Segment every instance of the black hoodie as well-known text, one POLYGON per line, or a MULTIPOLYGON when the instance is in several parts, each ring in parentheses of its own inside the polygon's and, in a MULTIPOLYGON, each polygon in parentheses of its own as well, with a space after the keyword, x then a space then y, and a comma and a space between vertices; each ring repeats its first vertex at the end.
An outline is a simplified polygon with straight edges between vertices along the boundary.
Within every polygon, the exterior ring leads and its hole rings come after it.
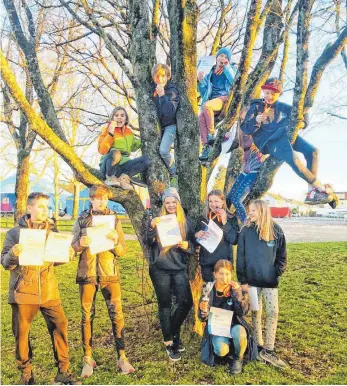
MULTIPOLYGON (((154 100, 156 107, 159 120, 161 128, 162 129, 170 125, 176 125, 176 113, 178 108, 180 97, 177 88, 173 82, 170 79, 164 87, 165 95, 159 97, 158 95, 154 96, 154 100)), ((154 94, 155 92, 156 85, 154 85, 154 94)))
POLYGON ((272 241, 268 242, 259 239, 259 234, 254 225, 244 227, 239 236, 237 251, 237 275, 238 281, 242 284, 248 284, 252 286, 264 288, 274 288, 278 287, 280 277, 286 269, 287 261, 286 240, 281 228, 278 224, 274 224, 276 239, 272 241))

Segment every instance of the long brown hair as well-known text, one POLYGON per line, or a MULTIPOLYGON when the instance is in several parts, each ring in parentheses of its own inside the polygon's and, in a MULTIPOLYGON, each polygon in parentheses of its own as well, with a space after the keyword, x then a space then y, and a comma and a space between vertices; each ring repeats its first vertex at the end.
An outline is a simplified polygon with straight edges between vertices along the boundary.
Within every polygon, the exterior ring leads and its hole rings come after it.
POLYGON ((109 120, 112 121, 114 116, 117 111, 121 110, 125 112, 126 119, 125 123, 126 127, 129 123, 129 117, 127 112, 126 109, 120 106, 116 106, 113 110, 110 115, 109 120))
POLYGON ((206 205, 204 211, 204 216, 207 220, 209 218, 209 214, 210 210, 209 205, 209 197, 213 195, 214 195, 220 198, 223 202, 223 204, 222 209, 223 209, 228 212, 227 210, 226 199, 225 195, 222 190, 216 189, 209 191, 206 201, 206 205))
MULTIPOLYGON (((272 218, 269 207, 266 201, 257 199, 259 200, 254 200, 250 201, 249 206, 253 204, 257 208, 259 215, 258 219, 255 223, 255 225, 259 234, 259 240, 263 240, 267 242, 271 240, 276 240, 277 236, 274 225, 275 223, 272 218)), ((250 227, 252 223, 250 219, 248 218, 244 226, 250 227)))

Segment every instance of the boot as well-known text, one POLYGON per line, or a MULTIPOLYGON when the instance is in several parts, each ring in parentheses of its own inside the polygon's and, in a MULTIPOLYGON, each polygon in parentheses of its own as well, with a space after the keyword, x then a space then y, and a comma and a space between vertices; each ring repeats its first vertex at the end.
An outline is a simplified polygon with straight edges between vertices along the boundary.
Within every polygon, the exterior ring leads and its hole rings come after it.
POLYGON ((126 174, 123 173, 119 178, 120 186, 123 190, 134 190, 133 186, 131 185, 131 181, 130 177, 126 174))

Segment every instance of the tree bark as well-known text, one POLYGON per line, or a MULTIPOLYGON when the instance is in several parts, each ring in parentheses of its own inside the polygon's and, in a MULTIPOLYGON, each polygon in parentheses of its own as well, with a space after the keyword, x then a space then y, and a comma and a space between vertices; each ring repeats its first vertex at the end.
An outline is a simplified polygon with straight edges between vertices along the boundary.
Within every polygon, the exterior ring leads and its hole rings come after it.
POLYGON ((30 181, 29 180, 30 155, 30 154, 23 149, 17 150, 17 167, 16 176, 15 193, 16 201, 14 217, 17 224, 18 220, 26 213, 27 201, 28 194, 30 181))

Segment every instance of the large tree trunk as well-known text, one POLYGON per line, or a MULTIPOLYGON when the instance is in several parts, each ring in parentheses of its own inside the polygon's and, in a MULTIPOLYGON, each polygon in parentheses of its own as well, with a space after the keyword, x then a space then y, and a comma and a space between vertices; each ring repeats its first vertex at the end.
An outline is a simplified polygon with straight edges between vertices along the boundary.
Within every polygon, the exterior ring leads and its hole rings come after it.
POLYGON ((28 153, 22 149, 17 152, 17 165, 16 178, 15 191, 16 201, 14 217, 16 223, 26 212, 26 206, 29 187, 29 177, 30 157, 30 153, 28 153))
POLYGON ((78 218, 79 214, 79 209, 80 191, 80 182, 76 181, 74 183, 74 192, 73 205, 73 209, 72 218, 76 220, 78 218))

